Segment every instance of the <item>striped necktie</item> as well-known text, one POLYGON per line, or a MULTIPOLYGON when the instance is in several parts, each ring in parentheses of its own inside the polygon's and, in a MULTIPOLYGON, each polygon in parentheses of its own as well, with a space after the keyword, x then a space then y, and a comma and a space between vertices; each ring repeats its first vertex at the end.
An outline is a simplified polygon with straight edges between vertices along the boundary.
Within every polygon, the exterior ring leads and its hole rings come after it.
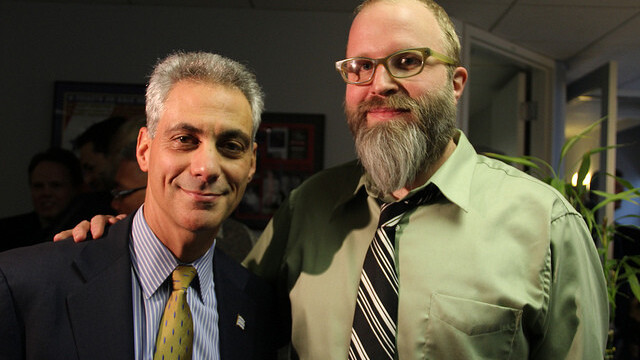
POLYGON ((381 212, 376 232, 365 257, 358 290, 348 358, 352 360, 359 359, 394 359, 396 352, 397 314, 398 308, 398 280, 394 252, 396 226, 404 214, 411 209, 428 202, 433 202, 439 192, 436 186, 431 184, 411 197, 392 203, 386 203, 381 206, 381 212))
POLYGON ((196 269, 192 266, 188 266, 179 265, 172 273, 172 279, 173 289, 167 302, 161 321, 156 343, 156 348, 154 356, 154 360, 168 360, 172 359, 181 360, 190 360, 192 356, 193 330, 193 323, 191 313, 186 300, 186 292, 191 282, 196 275, 196 269))

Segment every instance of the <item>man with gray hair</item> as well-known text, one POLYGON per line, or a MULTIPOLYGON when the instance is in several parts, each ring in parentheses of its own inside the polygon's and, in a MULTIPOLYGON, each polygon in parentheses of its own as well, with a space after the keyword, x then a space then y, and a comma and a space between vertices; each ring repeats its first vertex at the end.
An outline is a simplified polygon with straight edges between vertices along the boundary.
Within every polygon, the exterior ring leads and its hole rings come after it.
POLYGON ((0 359, 268 359, 276 357, 273 335, 274 300, 270 287, 215 248, 215 237, 222 223, 239 203, 256 167, 256 146, 254 139, 263 106, 263 95, 252 73, 239 63, 218 55, 201 53, 175 53, 157 64, 148 84, 146 109, 148 122, 138 135, 136 155, 139 166, 148 176, 144 206, 113 227, 105 238, 76 245, 70 240, 24 248, 0 254, 0 359))

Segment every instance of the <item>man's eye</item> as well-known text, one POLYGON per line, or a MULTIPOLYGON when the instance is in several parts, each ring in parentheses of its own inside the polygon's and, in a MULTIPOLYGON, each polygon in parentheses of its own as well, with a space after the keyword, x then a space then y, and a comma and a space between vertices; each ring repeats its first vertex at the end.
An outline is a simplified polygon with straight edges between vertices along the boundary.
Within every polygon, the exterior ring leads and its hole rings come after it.
POLYGON ((55 189, 61 188, 65 185, 63 183, 58 181, 55 181, 50 183, 51 188, 57 188, 55 189))
POLYGON ((371 62, 367 61, 368 62, 362 62, 360 65, 360 69, 363 71, 369 71, 373 69, 373 64, 371 62))
POLYGON ((185 135, 181 135, 174 138, 174 141, 178 143, 178 145, 182 146, 197 145, 198 143, 198 139, 194 138, 193 136, 185 135))
POLYGON ((348 72, 354 73, 358 73, 362 71, 367 71, 371 70, 372 66, 371 62, 362 60, 352 60, 348 65, 348 72))
POLYGON ((422 65, 422 58, 415 54, 404 54, 393 59, 392 58, 393 63, 393 67, 400 69, 410 69, 418 67, 422 65))
POLYGON ((242 155, 246 152, 246 146, 242 143, 238 141, 228 141, 219 145, 219 149, 224 155, 232 157, 238 157, 242 155))

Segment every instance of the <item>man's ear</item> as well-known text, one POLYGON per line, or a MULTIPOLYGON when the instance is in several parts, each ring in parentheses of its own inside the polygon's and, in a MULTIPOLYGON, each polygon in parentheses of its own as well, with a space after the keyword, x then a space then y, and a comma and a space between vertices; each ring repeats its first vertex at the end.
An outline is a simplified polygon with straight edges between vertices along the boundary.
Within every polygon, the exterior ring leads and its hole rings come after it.
POLYGON ((455 100, 458 101, 462 95, 468 76, 467 70, 463 67, 457 67, 454 71, 452 77, 453 87, 455 100))
POLYGON ((253 142, 253 149, 251 161, 251 166, 248 177, 249 181, 250 182, 255 174, 256 170, 257 152, 257 146, 258 148, 257 142, 253 142))
POLYGON ((144 172, 148 172, 149 164, 150 148, 150 144, 152 140, 149 135, 148 127, 142 127, 139 132, 137 141, 136 154, 137 159, 140 169, 144 172))

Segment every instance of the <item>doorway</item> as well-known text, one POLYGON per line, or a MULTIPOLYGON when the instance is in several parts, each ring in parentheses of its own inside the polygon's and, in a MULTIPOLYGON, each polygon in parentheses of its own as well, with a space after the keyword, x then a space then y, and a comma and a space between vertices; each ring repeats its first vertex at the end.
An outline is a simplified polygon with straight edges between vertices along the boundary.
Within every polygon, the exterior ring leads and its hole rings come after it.
POLYGON ((512 156, 533 155, 550 163, 553 150, 553 137, 552 106, 554 94, 555 74, 555 62, 551 59, 527 50, 465 23, 463 42, 463 58, 469 71, 468 87, 464 94, 459 121, 460 126, 478 152, 494 152, 512 156))
POLYGON ((526 114, 523 108, 531 95, 530 86, 531 69, 524 65, 516 62, 509 58, 477 44, 472 44, 471 52, 469 113, 469 139, 479 153, 490 152, 514 156, 529 155, 530 151, 526 123, 526 114))

